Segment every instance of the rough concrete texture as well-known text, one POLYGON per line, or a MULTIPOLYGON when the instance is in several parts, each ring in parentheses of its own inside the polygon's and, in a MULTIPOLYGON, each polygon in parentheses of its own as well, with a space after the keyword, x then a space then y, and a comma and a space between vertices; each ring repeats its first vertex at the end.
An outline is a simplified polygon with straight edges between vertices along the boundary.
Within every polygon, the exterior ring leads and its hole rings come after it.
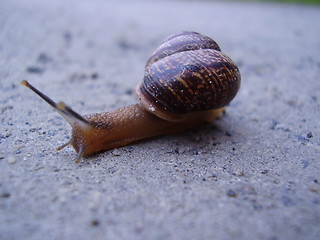
POLYGON ((320 143, 319 119, 320 115, 320 8, 308 6, 200 1, 135 2, 73 1, 1 0, 0 5, 0 102, 1 106, 0 165, 0 239, 270 239, 320 239, 320 165, 319 161, 320 143), (184 30, 194 30, 214 38, 225 52, 238 64, 242 75, 242 89, 227 110, 226 115, 221 119, 184 133, 156 138, 86 158, 79 164, 73 163, 75 153, 71 147, 56 153, 55 148, 65 142, 70 135, 70 127, 55 111, 26 88, 19 86, 21 79, 26 79, 57 101, 62 100, 82 114, 106 111, 137 102, 133 89, 143 76, 145 62, 152 52, 166 36, 184 30))

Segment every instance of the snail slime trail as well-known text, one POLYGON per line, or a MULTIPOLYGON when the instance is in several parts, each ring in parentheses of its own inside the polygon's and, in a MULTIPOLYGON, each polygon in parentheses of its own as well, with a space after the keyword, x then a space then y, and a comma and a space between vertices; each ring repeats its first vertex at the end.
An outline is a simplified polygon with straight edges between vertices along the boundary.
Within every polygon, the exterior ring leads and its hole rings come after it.
POLYGON ((217 43, 208 37, 195 32, 183 32, 168 37, 154 52, 147 62, 143 81, 136 88, 136 94, 139 100, 138 104, 126 106, 109 112, 91 114, 83 116, 74 111, 63 102, 57 103, 41 92, 26 81, 20 83, 29 88, 55 109, 72 126, 72 133, 69 141, 56 150, 60 150, 69 145, 73 147, 77 153, 76 162, 89 155, 129 144, 136 141, 157 136, 177 133, 197 126, 205 122, 209 122, 221 116, 225 106, 229 104, 235 96, 239 89, 241 80, 239 69, 229 57, 222 53, 217 43))

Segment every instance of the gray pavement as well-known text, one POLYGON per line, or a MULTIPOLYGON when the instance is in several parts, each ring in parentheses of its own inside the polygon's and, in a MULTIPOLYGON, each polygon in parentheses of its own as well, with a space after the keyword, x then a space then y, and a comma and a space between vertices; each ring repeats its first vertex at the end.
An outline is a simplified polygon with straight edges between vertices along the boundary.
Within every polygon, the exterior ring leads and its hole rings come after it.
POLYGON ((320 131, 319 126, 320 106, 320 8, 296 5, 199 1, 161 1, 138 2, 72 1, 0 0, 0 239, 269 239, 320 239, 320 131), (144 64, 152 52, 166 36, 183 30, 197 31, 215 39, 225 53, 235 60, 242 74, 241 90, 222 119, 181 134, 156 138, 86 158, 79 164, 73 163, 75 153, 71 147, 56 153, 55 148, 65 142, 70 135, 70 128, 58 114, 27 89, 18 84, 25 78, 57 101, 62 100, 82 114, 106 111, 137 102, 133 89, 143 76, 144 64))

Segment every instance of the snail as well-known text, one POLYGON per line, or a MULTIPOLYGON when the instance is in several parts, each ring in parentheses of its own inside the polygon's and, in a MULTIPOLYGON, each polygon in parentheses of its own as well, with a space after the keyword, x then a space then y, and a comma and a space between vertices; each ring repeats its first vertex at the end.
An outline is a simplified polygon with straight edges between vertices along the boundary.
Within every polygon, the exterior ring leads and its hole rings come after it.
POLYGON ((231 59, 220 51, 218 44, 210 38, 195 32, 183 32, 168 37, 151 56, 147 62, 143 80, 135 89, 140 103, 120 108, 110 112, 90 114, 82 116, 62 102, 56 103, 25 80, 20 83, 29 88, 54 108, 72 126, 72 135, 69 141, 56 150, 60 150, 70 145, 74 148, 77 153, 76 162, 78 163, 82 157, 129 144, 136 141, 157 136, 177 133, 197 126, 205 122, 209 122, 221 116, 225 106, 229 104, 236 94, 240 86, 241 79, 239 69, 231 59))

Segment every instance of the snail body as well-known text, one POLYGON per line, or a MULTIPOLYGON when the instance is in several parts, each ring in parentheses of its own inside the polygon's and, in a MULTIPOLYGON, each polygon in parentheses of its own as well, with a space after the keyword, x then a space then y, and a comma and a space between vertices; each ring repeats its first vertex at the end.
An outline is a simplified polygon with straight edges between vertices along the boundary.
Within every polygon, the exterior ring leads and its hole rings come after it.
POLYGON ((84 156, 121 146, 143 139, 152 137, 180 132, 195 127, 204 122, 210 121, 221 116, 224 108, 235 96, 240 86, 240 74, 238 69, 231 59, 221 52, 218 44, 210 38, 194 32, 182 32, 182 33, 170 36, 163 43, 151 56, 147 62, 143 81, 136 88, 136 93, 140 103, 120 108, 110 112, 92 114, 81 116, 63 103, 56 103, 31 85, 26 80, 21 83, 31 89, 59 112, 69 123, 72 127, 72 135, 69 142, 58 148, 58 150, 70 145, 78 152, 77 162, 84 156))

